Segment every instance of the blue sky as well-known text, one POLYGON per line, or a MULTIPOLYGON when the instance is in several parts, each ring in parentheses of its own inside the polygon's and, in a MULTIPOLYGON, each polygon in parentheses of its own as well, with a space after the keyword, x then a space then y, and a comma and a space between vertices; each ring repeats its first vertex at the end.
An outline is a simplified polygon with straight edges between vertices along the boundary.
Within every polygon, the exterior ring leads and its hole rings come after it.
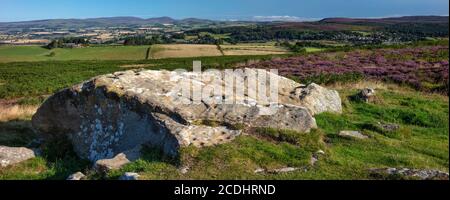
POLYGON ((119 16, 133 16, 146 18, 164 16, 169 16, 177 19, 191 17, 223 20, 244 19, 269 19, 282 17, 286 19, 303 19, 334 17, 378 17, 412 15, 449 15, 449 0, 125 0, 4 0, 0 0, 0 21, 18 21, 40 19, 67 18, 85 18, 119 16))

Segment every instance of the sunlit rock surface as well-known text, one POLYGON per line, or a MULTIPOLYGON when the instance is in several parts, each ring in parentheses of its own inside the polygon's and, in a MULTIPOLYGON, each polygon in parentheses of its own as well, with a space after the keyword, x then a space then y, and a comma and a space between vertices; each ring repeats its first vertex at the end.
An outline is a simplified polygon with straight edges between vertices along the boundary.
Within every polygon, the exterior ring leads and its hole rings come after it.
MULTIPOLYGON (((83 83, 61 91, 49 98, 41 107, 33 118, 33 126, 42 133, 67 135, 73 144, 75 150, 80 157, 95 161, 113 158, 120 154, 144 145, 160 148, 165 154, 176 156, 180 147, 192 145, 198 147, 211 146, 231 141, 241 134, 242 129, 246 127, 268 127, 295 130, 301 132, 307 132, 317 127, 316 122, 313 115, 323 112, 342 112, 341 101, 338 93, 321 87, 315 84, 308 86, 301 85, 289 79, 262 70, 252 69, 246 69, 251 73, 266 73, 267 77, 271 77, 278 82, 278 102, 262 101, 250 97, 251 89, 245 91, 242 97, 235 96, 233 103, 218 103, 234 95, 227 93, 219 95, 207 93, 209 99, 194 103, 195 98, 183 95, 181 89, 189 88, 193 91, 199 90, 203 91, 214 87, 224 88, 227 83, 222 73, 204 73, 186 72, 180 73, 168 71, 126 71, 97 77, 83 83)), ((241 73, 236 80, 237 85, 248 84, 249 77, 247 73, 241 73)))

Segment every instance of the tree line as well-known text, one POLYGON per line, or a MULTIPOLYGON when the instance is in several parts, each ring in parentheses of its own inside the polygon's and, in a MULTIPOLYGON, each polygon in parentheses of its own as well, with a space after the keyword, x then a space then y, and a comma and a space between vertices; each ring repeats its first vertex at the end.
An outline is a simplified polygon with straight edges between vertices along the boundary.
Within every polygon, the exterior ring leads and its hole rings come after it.
POLYGON ((87 38, 77 37, 68 37, 66 38, 61 38, 52 40, 49 44, 45 46, 45 48, 50 49, 59 48, 63 48, 68 46, 68 44, 82 45, 85 46, 89 44, 89 42, 87 38))

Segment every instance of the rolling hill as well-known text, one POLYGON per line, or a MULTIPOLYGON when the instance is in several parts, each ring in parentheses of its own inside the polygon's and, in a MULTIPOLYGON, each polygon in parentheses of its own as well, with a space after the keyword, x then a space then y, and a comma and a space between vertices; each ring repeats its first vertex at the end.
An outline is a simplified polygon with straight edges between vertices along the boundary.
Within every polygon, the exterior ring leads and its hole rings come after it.
POLYGON ((98 27, 125 26, 129 27, 134 26, 138 26, 150 24, 188 24, 211 23, 214 21, 201 19, 192 18, 177 20, 169 17, 165 17, 151 18, 146 19, 135 17, 105 17, 101 18, 77 19, 54 19, 40 20, 17 22, 0 22, 0 28, 6 29, 17 28, 66 28, 77 28, 98 27))
MULTIPOLYGON (((162 17, 143 19, 145 18, 132 17, 128 17, 109 17, 80 19, 54 19, 14 22, 0 22, 0 29, 27 28, 77 28, 100 27, 111 27, 124 26, 129 27, 146 25, 151 24, 181 24, 185 25, 206 24, 212 24, 218 22, 213 20, 193 18, 179 19, 174 19, 170 17, 162 17)), ((449 16, 404 16, 406 17, 384 18, 331 18, 326 18, 322 20, 314 22, 258 22, 264 24, 275 24, 275 26, 322 30, 336 30, 347 29, 351 26, 359 25, 360 26, 370 26, 374 27, 408 23, 431 24, 449 24, 449 16)), ((254 22, 246 22, 249 23, 256 23, 254 22)))

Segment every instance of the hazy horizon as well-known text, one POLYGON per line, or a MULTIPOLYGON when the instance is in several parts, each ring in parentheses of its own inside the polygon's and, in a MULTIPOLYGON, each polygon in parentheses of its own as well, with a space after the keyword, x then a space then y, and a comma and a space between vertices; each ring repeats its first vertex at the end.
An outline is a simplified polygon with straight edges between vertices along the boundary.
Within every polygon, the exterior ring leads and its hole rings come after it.
POLYGON ((449 10, 449 0, 367 0, 363 1, 353 0, 324 0, 315 2, 299 0, 270 0, 264 1, 248 0, 244 1, 230 0, 225 2, 201 0, 190 1, 184 0, 175 1, 171 0, 167 1, 157 0, 149 2, 144 0, 135 0, 131 2, 127 2, 120 0, 99 0, 94 2, 86 0, 68 0, 64 1, 50 0, 2 0, 2 6, 0 10, 0 22, 13 22, 52 19, 81 19, 111 17, 128 17, 151 18, 167 16, 176 19, 194 18, 230 21, 230 20, 267 21, 306 21, 334 17, 363 18, 376 18, 406 16, 448 16, 449 10))
POLYGON ((197 19, 217 21, 253 21, 257 22, 284 21, 300 22, 305 21, 317 21, 328 18, 344 18, 367 19, 372 19, 393 18, 398 17, 421 16, 430 16, 447 17, 450 15, 394 15, 390 16, 370 17, 343 17, 339 16, 319 18, 303 18, 291 16, 255 16, 251 18, 244 19, 213 19, 193 17, 177 18, 169 16, 163 16, 144 18, 146 17, 132 16, 104 16, 98 17, 76 18, 47 18, 27 20, 13 21, 0 21, 0 23, 6 23, 25 22, 32 21, 53 20, 85 20, 92 19, 111 18, 130 17, 134 18, 147 19, 161 18, 166 17, 176 20, 191 19, 197 19))

